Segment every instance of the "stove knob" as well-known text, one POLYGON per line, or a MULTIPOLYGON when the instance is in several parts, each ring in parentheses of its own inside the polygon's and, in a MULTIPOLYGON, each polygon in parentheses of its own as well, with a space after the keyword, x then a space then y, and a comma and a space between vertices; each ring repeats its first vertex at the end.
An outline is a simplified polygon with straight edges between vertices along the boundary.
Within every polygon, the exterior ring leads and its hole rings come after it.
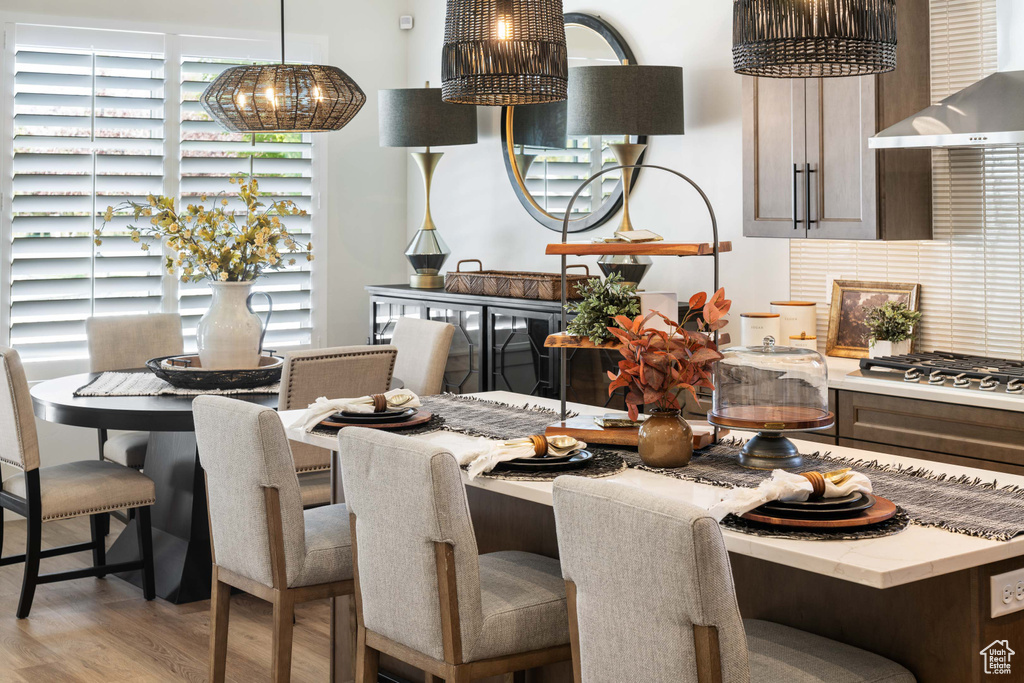
POLYGON ((967 377, 965 373, 960 373, 953 378, 953 386, 959 388, 969 388, 971 383, 971 379, 967 377))
POLYGON ((1006 388, 1006 392, 1010 394, 1020 394, 1024 393, 1024 380, 1018 379, 1013 380, 1009 381, 1006 388))
POLYGON ((916 368, 911 368, 906 371, 904 377, 904 381, 909 382, 917 382, 923 377, 923 373, 920 369, 916 368))
POLYGON ((995 391, 1000 385, 999 380, 994 377, 990 376, 986 376, 981 380, 980 385, 980 389, 983 391, 995 391))
POLYGON ((948 376, 941 371, 937 370, 932 372, 931 372, 928 379, 928 383, 932 385, 940 385, 944 384, 948 376))

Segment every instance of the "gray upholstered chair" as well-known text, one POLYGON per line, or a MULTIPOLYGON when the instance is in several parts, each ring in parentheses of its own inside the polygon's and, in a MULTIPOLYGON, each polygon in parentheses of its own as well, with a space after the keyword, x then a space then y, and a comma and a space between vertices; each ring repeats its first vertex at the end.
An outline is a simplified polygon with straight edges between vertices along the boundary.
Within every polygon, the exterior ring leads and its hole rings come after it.
POLYGON ((442 389, 445 369, 453 336, 455 329, 453 325, 443 322, 402 317, 396 323, 391 343, 398 351, 394 375, 404 382, 405 387, 421 396, 438 395, 442 389))
POLYGON ((138 471, 94 459, 41 468, 39 447, 31 397, 23 366, 17 351, 0 346, 0 461, 21 471, 3 480, 0 495, 0 549, 2 549, 3 509, 11 510, 27 519, 26 554, 0 557, 0 566, 24 562, 25 567, 17 618, 25 618, 29 615, 37 584, 90 577, 102 578, 108 573, 143 570, 144 597, 151 601, 155 596, 154 569, 149 505, 155 503, 155 486, 151 480, 138 471), (140 560, 112 565, 106 564, 103 526, 112 510, 127 509, 136 510, 140 560), (91 542, 41 550, 42 522, 80 517, 91 516, 91 542), (40 558, 83 551, 92 551, 93 566, 89 568, 39 575, 40 558))
POLYGON ((704 510, 682 501, 611 481, 566 476, 554 480, 554 504, 559 548, 568 597, 576 682, 702 683, 706 681, 729 683, 811 683, 839 681, 846 683, 914 683, 915 677, 901 666, 878 655, 802 631, 766 621, 742 620, 738 607, 729 559, 718 523, 704 510))
MULTIPOLYGON (((390 388, 397 352, 393 346, 352 346, 286 353, 279 398, 279 410, 305 409, 318 398, 349 398, 385 392, 390 388)), ((312 507, 329 504, 331 499, 330 466, 330 451, 306 444, 293 443, 292 449, 304 507, 312 507)))
MULTIPOLYGON (((148 314, 110 317, 91 317, 86 320, 86 325, 90 362, 90 372, 96 373, 145 367, 145 361, 156 357, 181 354, 184 348, 180 316, 176 314, 148 314)), ((139 469, 143 468, 149 439, 149 432, 125 432, 108 439, 106 429, 99 430, 100 458, 128 467, 139 469)))
POLYGON ((345 428, 339 435, 339 454, 347 504, 351 515, 357 622, 356 682, 376 682, 380 652, 398 658, 448 683, 461 683, 479 678, 515 672, 570 658, 564 588, 557 560, 522 552, 501 552, 479 555, 459 466, 451 453, 412 438, 361 428, 345 428))
POLYGON ((213 561, 211 608, 210 681, 220 683, 225 680, 230 595, 232 586, 273 604, 273 682, 286 683, 290 677, 294 605, 303 602, 353 593, 352 556, 347 508, 343 505, 330 505, 303 512, 297 476, 282 422, 273 410, 238 400, 214 396, 200 396, 193 401, 198 452, 206 475, 213 561))

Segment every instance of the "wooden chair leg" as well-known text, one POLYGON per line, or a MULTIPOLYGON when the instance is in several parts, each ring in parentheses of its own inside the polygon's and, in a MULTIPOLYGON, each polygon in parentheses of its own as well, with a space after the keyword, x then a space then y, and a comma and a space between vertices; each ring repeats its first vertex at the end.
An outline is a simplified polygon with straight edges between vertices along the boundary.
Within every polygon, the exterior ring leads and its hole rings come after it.
POLYGON ((377 683, 379 666, 379 652, 367 646, 365 639, 365 627, 359 627, 357 636, 356 657, 356 668, 355 683, 377 683))
MULTIPOLYGON (((104 530, 104 521, 109 519, 108 513, 98 513, 90 516, 90 520, 91 540, 93 545, 92 554, 94 567, 99 567, 106 564, 105 553, 105 540, 106 534, 104 530)), ((99 574, 98 578, 105 578, 106 574, 99 574)))
POLYGON ((138 543, 142 560, 144 565, 143 572, 144 596, 146 600, 155 600, 155 578, 153 548, 150 507, 137 508, 137 520, 136 525, 138 537, 138 543))
POLYGON ((278 590, 273 605, 272 683, 289 683, 290 679, 293 632, 294 603, 290 594, 287 590, 278 590))
POLYGON ((31 609, 38 578, 40 557, 41 533, 42 522, 41 513, 37 515, 31 513, 27 521, 26 556, 21 595, 17 611, 17 618, 22 619, 27 618, 31 609))
POLYGON ((218 570, 215 564, 213 568, 210 622, 210 683, 224 683, 226 674, 226 665, 231 587, 218 579, 218 570))

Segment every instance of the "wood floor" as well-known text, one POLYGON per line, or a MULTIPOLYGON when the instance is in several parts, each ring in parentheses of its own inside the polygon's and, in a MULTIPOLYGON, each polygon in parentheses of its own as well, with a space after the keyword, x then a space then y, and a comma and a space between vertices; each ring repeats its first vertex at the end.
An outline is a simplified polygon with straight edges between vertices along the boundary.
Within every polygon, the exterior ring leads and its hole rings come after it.
MULTIPOLYGON (((103 580, 91 578, 38 586, 30 618, 21 621, 15 618, 22 577, 22 564, 0 568, 0 681, 40 683, 198 682, 207 680, 209 601, 176 606, 158 599, 146 603, 140 589, 111 576, 103 580)), ((239 593, 232 597, 227 680, 247 683, 270 680, 271 605, 239 593)), ((325 683, 329 678, 329 606, 326 600, 299 605, 296 609, 292 677, 294 683, 325 683)), ((88 518, 45 523, 43 529, 43 548, 85 541, 89 538, 88 518)), ((87 567, 92 562, 89 552, 41 560, 41 572, 87 567)), ((4 556, 24 552, 24 521, 8 521, 4 526, 4 556)), ((124 527, 113 519, 108 544, 124 527)))

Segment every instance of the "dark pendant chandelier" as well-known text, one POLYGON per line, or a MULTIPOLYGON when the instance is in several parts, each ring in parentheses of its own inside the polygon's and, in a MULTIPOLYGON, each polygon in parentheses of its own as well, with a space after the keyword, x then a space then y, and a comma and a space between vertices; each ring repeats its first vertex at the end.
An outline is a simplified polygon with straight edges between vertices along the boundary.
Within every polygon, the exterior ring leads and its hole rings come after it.
POLYGON ((367 97, 357 84, 342 70, 334 66, 285 64, 284 0, 281 0, 281 64, 241 66, 226 69, 209 85, 200 98, 203 109, 229 131, 247 133, 274 132, 327 132, 341 129, 351 121, 364 105, 367 97))
POLYGON ((442 98, 449 103, 495 106, 510 106, 563 101, 567 99, 568 61, 562 4, 561 0, 448 0, 442 61, 442 98))
POLYGON ((734 39, 733 44, 734 70, 738 73, 755 76, 785 78, 862 76, 893 71, 896 65, 897 25, 895 0, 734 0, 734 39))

